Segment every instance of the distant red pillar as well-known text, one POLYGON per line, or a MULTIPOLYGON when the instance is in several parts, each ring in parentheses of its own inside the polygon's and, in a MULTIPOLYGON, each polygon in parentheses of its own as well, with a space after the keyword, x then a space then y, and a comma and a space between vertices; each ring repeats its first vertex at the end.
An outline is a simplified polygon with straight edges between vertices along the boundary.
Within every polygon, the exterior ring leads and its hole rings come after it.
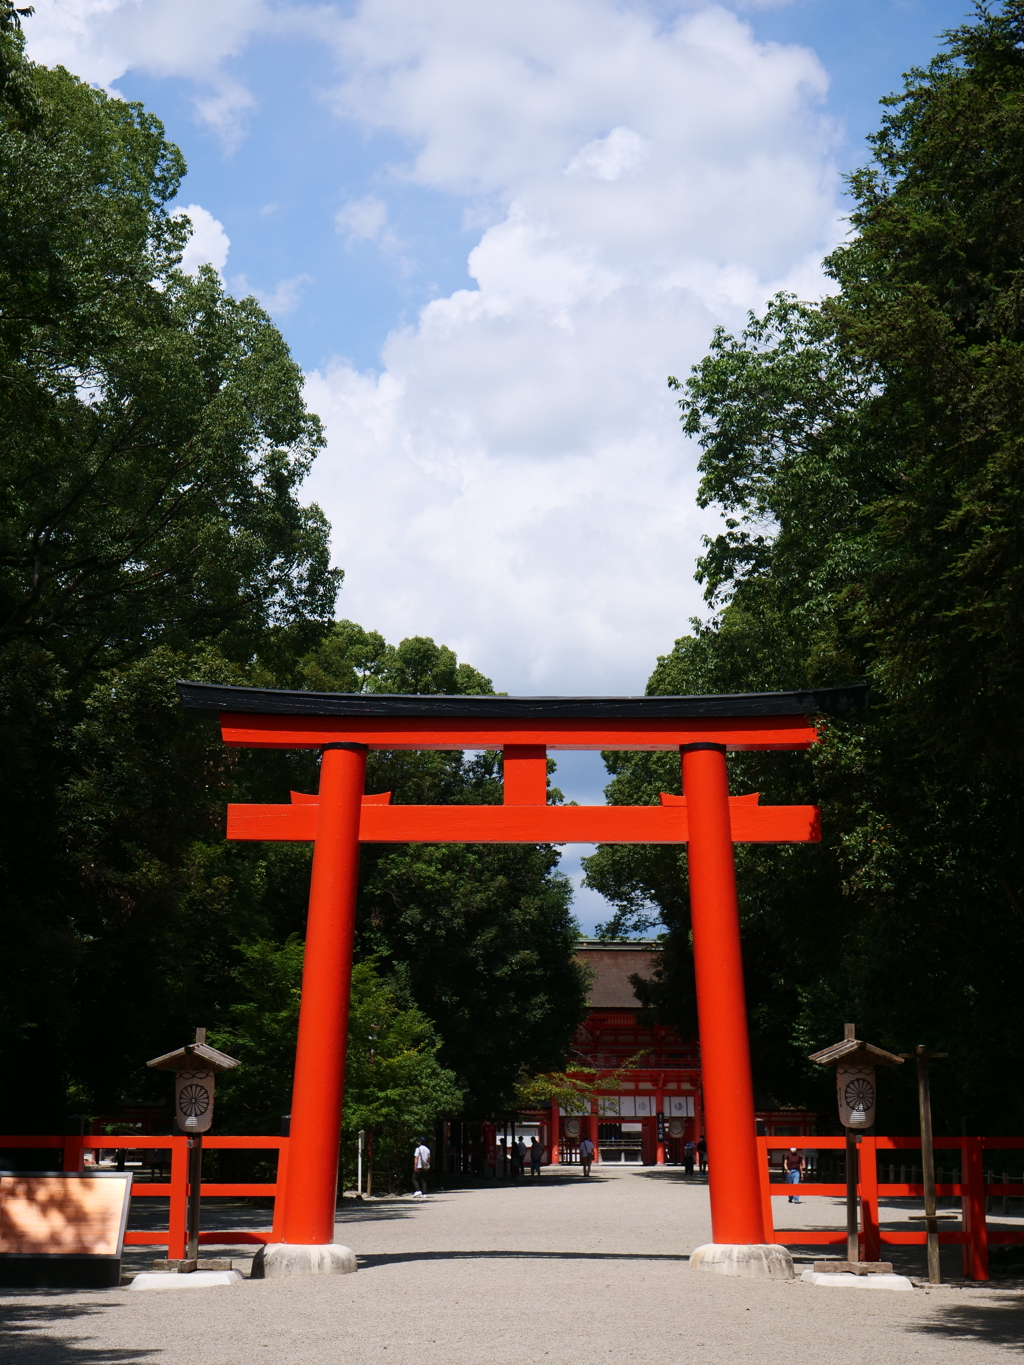
POLYGON ((598 1100, 591 1100, 591 1112, 588 1118, 588 1134, 593 1145, 594 1149, 593 1158, 595 1163, 599 1164, 601 1159, 600 1157, 598 1123, 598 1100))
MULTIPOLYGON (((664 1116, 664 1092, 659 1088, 656 1093, 656 1109, 655 1124, 661 1123, 663 1134, 666 1127, 666 1120, 664 1116)), ((655 1160, 657 1165, 664 1165, 666 1161, 666 1148, 665 1137, 657 1137, 657 1125, 655 1132, 656 1140, 656 1153, 655 1160)))
POLYGON ((325 746, 321 762, 318 819, 313 858, 291 1112, 290 1139, 280 1232, 282 1242, 303 1245, 330 1244, 334 1237, 338 1166, 358 873, 360 812, 364 789, 367 747, 359 744, 337 743, 325 746))
POLYGON ((560 1164, 560 1115, 558 1101, 554 1098, 551 1102, 551 1117, 549 1131, 549 1163, 553 1165, 560 1164))
POLYGON ((764 1234, 732 836, 725 746, 709 742, 682 746, 683 791, 687 805, 690 897, 704 1098, 704 1127, 708 1148, 713 1242, 720 1244, 761 1244, 764 1234))

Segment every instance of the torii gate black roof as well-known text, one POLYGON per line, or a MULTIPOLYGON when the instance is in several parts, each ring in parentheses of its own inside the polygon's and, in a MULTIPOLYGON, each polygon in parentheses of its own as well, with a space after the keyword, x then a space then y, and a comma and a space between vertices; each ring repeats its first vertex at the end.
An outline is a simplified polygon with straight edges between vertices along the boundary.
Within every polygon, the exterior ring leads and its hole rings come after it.
POLYGON ((182 704, 191 712, 208 714, 221 712, 272 715, 478 719, 494 721, 517 719, 552 720, 636 720, 775 716, 806 714, 840 715, 863 710, 867 704, 867 684, 782 692, 681 696, 633 696, 621 697, 406 695, 367 692, 355 694, 281 690, 179 681, 177 685, 182 704))

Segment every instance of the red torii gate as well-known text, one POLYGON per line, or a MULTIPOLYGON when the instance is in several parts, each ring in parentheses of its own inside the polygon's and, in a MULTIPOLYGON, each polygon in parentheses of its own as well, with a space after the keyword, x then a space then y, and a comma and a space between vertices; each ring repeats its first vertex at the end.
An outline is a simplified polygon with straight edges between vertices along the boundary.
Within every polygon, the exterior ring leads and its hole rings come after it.
POLYGON ((718 696, 603 698, 391 695, 296 692, 181 682, 179 695, 189 711, 219 713, 224 741, 232 746, 321 749, 319 794, 292 793, 291 805, 229 805, 228 838, 313 840, 314 848, 291 1118, 290 1153, 283 1196, 282 1241, 297 1247, 325 1247, 333 1242, 347 1024, 360 842, 687 843, 713 1234, 715 1246, 760 1246, 764 1238, 733 852, 733 842, 799 842, 820 840, 819 813, 813 806, 761 807, 756 794, 729 797, 726 751, 803 751, 819 738, 810 716, 861 709, 865 688, 718 696), (364 794, 366 756, 369 749, 503 750, 504 805, 456 806, 390 805, 390 794, 364 794), (662 793, 660 806, 548 806, 547 750, 679 750, 682 763, 682 797, 662 793))

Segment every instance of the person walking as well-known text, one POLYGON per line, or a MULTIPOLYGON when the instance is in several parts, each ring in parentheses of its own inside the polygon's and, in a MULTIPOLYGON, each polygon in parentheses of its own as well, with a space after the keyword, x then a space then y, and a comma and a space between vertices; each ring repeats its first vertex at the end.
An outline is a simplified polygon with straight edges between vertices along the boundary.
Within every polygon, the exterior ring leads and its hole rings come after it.
POLYGON ((542 1159, 543 1159, 544 1149, 538 1137, 534 1136, 531 1141, 531 1145, 529 1151, 529 1156, 531 1172, 531 1178, 539 1178, 542 1159))
MULTIPOLYGON (((785 1172, 785 1182, 794 1185, 800 1184, 806 1165, 806 1159, 802 1150, 792 1147, 785 1154, 783 1161, 785 1172)), ((798 1195, 792 1194, 788 1198, 788 1202, 798 1204, 802 1202, 798 1195)))
POLYGON ((518 1180, 524 1169, 527 1161, 528 1151, 524 1138, 520 1137, 515 1145, 515 1179, 518 1180))
POLYGON ((413 1168, 414 1198, 424 1198, 426 1194, 426 1180, 430 1165, 431 1154, 425 1140, 421 1137, 414 1151, 413 1158, 413 1168))
POLYGON ((594 1159, 595 1151, 594 1145, 588 1136, 584 1136, 579 1145, 579 1155, 584 1177, 589 1178, 591 1174, 591 1165, 594 1159))
POLYGON ((698 1169, 700 1174, 706 1174, 707 1170, 707 1146, 705 1136, 702 1134, 697 1142, 698 1169))
POLYGON ((695 1163, 697 1152, 697 1147, 694 1140, 691 1138, 685 1142, 683 1154, 684 1175, 689 1178, 693 1177, 695 1163))

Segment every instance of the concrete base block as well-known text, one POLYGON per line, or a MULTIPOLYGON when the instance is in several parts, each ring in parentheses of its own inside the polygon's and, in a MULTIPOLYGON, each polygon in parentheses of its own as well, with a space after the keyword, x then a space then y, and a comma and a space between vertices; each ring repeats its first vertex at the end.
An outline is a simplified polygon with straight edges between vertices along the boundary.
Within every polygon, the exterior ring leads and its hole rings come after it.
POLYGON ((885 1290, 892 1291, 910 1291, 914 1288, 909 1278, 896 1274, 821 1273, 810 1270, 805 1270, 800 1277, 803 1282, 819 1286, 885 1290))
POLYGON ((780 1280, 793 1280, 795 1275, 792 1257, 784 1246, 773 1244, 711 1244, 700 1245, 690 1256, 690 1265, 692 1269, 729 1276, 765 1278, 780 1280))
POLYGON ((187 1273, 169 1272, 143 1272, 135 1276, 128 1288, 132 1290, 147 1290, 164 1291, 235 1285, 243 1283, 243 1276, 236 1269, 222 1271, 196 1271, 187 1273))
POLYGON ((358 1268, 355 1254, 347 1247, 337 1244, 306 1245, 284 1244, 269 1244, 260 1248, 253 1260, 250 1275, 253 1279, 315 1274, 342 1274, 354 1272, 358 1268))

